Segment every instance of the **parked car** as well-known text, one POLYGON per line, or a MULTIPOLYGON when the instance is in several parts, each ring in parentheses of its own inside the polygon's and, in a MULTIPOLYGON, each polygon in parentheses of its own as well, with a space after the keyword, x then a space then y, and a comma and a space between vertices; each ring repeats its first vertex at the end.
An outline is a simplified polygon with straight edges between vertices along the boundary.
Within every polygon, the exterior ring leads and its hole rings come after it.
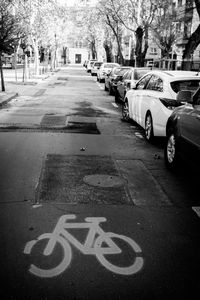
POLYGON ((88 61, 89 60, 85 60, 83 64, 83 65, 86 69, 88 61))
POLYGON ((150 71, 148 68, 140 68, 132 67, 122 76, 121 80, 118 81, 115 96, 115 100, 116 102, 120 101, 124 101, 125 96, 127 91, 131 89, 141 77, 150 71))
POLYGON ((111 95, 114 95, 116 90, 117 84, 118 81, 122 78, 123 74, 127 72, 131 67, 125 66, 121 66, 123 67, 115 67, 109 72, 105 78, 105 90, 109 91, 110 96, 111 95))
POLYGON ((94 61, 94 63, 91 70, 91 74, 92 76, 96 76, 99 69, 103 63, 103 62, 96 61, 95 63, 94 61))
POLYGON ((181 158, 197 166, 200 166, 200 88, 193 94, 191 91, 180 91, 177 96, 178 101, 186 101, 186 104, 182 106, 175 109, 167 121, 166 130, 167 141, 164 150, 165 163, 167 167, 171 170, 175 170, 180 164, 181 158))
POLYGON ((121 66, 117 63, 103 63, 98 71, 97 76, 97 81, 101 82, 105 81, 105 78, 109 72, 110 72, 113 67, 119 67, 121 66))
POLYGON ((155 136, 166 136, 166 124, 169 117, 172 114, 173 110, 176 106, 180 106, 180 102, 176 100, 177 93, 182 90, 196 91, 200 84, 200 77, 197 72, 183 71, 151 71, 142 77, 137 83, 135 87, 126 93, 125 101, 122 108, 122 119, 127 120, 132 119, 138 123, 141 127, 145 129, 145 136, 148 141, 152 141, 155 136))
POLYGON ((95 61, 98 61, 95 59, 91 59, 93 60, 89 60, 87 64, 87 68, 86 66, 87 69, 87 72, 90 73, 93 65, 95 61))

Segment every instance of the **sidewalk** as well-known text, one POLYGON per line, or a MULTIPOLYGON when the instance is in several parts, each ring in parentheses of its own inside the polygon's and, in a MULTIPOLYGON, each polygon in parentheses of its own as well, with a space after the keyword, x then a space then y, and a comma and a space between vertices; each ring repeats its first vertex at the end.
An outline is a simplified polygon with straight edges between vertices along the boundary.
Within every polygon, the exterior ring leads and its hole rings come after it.
POLYGON ((3 69, 4 78, 5 86, 5 92, 2 92, 0 86, 0 108, 4 105, 6 104, 14 98, 21 94, 23 94, 24 90, 29 90, 30 92, 30 87, 34 87, 34 91, 35 90, 35 86, 40 83, 41 83, 50 76, 51 72, 50 72, 36 76, 32 76, 34 77, 27 79, 24 83, 23 80, 23 70, 21 69, 17 69, 17 77, 16 79, 16 74, 14 69, 3 69))

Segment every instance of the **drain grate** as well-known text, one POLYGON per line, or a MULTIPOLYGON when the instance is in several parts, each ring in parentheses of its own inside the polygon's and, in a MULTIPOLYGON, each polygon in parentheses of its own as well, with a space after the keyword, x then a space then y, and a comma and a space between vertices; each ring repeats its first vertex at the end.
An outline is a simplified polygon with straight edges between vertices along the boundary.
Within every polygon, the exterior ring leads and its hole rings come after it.
POLYGON ((130 204, 125 189, 126 181, 122 179, 119 175, 114 162, 110 157, 88 156, 76 156, 54 155, 48 155, 40 177, 41 178, 36 193, 36 201, 43 202, 51 202, 76 204, 80 203, 87 204, 130 204), (102 182, 98 185, 99 180, 102 182))

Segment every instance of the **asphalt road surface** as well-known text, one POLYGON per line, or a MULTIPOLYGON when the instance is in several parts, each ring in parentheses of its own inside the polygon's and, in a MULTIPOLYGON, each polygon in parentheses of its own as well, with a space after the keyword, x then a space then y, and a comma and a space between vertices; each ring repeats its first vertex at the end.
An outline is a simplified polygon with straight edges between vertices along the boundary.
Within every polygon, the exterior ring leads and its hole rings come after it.
POLYGON ((200 221, 197 213, 200 205, 198 190, 199 174, 184 164, 176 174, 171 173, 164 167, 163 152, 164 139, 159 139, 152 145, 145 141, 142 129, 133 122, 125 123, 121 121, 121 106, 114 103, 114 98, 104 91, 104 84, 97 83, 96 78, 87 73, 82 66, 69 66, 61 69, 43 82, 33 87, 27 88, 0 111, 0 189, 1 287, 2 299, 18 300, 125 299, 192 299, 200 293, 199 269, 200 263, 200 221))

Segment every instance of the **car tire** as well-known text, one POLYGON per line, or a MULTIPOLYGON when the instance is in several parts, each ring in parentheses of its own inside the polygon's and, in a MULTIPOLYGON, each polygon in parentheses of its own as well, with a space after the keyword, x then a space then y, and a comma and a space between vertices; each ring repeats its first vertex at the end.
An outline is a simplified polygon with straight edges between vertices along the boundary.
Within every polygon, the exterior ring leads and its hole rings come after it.
POLYGON ((145 137, 148 142, 153 142, 154 138, 153 123, 152 116, 150 112, 149 111, 146 115, 145 122, 145 137))
POLYGON ((122 106, 122 120, 127 122, 130 121, 129 110, 128 100, 126 98, 125 101, 122 106))
POLYGON ((99 79, 97 75, 97 82, 99 82, 99 79))
POLYGON ((106 87, 106 83, 104 86, 104 90, 107 91, 108 91, 108 88, 106 87))
POLYGON ((164 158, 165 164, 168 169, 172 171, 175 171, 177 168, 179 163, 178 148, 177 139, 174 133, 172 132, 167 135, 166 143, 164 149, 164 158))

